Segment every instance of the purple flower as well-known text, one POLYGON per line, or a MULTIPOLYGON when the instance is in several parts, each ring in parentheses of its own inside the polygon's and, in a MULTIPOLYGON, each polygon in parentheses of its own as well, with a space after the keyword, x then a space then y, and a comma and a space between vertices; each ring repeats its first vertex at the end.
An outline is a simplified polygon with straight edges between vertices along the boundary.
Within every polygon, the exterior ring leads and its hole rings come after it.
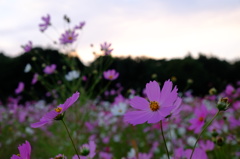
POLYGON ((225 94, 229 96, 233 94, 235 90, 233 86, 229 84, 226 86, 225 93, 225 94))
POLYGON ((75 30, 71 31, 72 30, 66 30, 68 31, 64 31, 66 32, 62 34, 60 39, 59 39, 61 44, 70 44, 74 42, 74 40, 75 42, 78 36, 79 35, 75 33, 75 30))
POLYGON ((74 27, 76 28, 73 29, 80 29, 80 30, 85 26, 85 22, 80 22, 80 24, 74 27))
POLYGON ((201 140, 200 142, 199 140, 199 144, 201 148, 205 151, 212 151, 214 148, 214 143, 212 141, 208 140, 205 142, 201 140))
POLYGON ((56 65, 54 64, 50 64, 52 65, 48 65, 44 68, 43 72, 47 74, 52 74, 56 69, 56 65))
POLYGON ((38 74, 36 72, 33 76, 33 78, 31 82, 32 86, 33 85, 37 82, 38 78, 38 74))
POLYGON ((105 42, 102 44, 100 44, 101 48, 101 49, 104 53, 106 55, 110 55, 113 50, 114 49, 110 49, 111 45, 109 42, 109 44, 105 42))
MULTIPOLYGON (((206 152, 200 148, 196 148, 193 154, 192 159, 208 159, 206 152)), ((188 149, 183 153, 185 153, 185 157, 188 159, 190 159, 191 153, 192 153, 192 149, 188 149)))
POLYGON ((200 109, 195 109, 194 115, 195 113, 196 118, 194 118, 189 121, 191 124, 192 125, 188 128, 191 130, 194 130, 195 133, 199 133, 201 130, 201 129, 204 125, 205 120, 208 112, 205 106, 203 104, 200 109))
POLYGON ((113 155, 107 152, 100 152, 99 155, 100 158, 103 159, 112 159, 112 157, 113 155))
POLYGON ((50 20, 50 16, 48 13, 46 17, 42 17, 43 22, 44 23, 40 24, 39 23, 40 31, 44 32, 48 27, 49 26, 51 25, 50 20))
POLYGON ((24 141, 26 142, 24 143, 18 147, 19 151, 20 154, 18 155, 14 155, 10 158, 13 159, 30 159, 31 155, 31 146, 29 142, 28 141, 24 141))
POLYGON ((112 70, 108 70, 103 72, 103 75, 105 79, 110 80, 115 80, 117 77, 118 79, 119 73, 117 72, 113 69, 112 70))
POLYGON ((150 82, 146 84, 146 93, 149 100, 149 101, 144 98, 136 96, 130 100, 130 104, 133 108, 138 109, 135 111, 131 111, 126 113, 124 117, 124 121, 134 125, 141 124, 147 121, 149 122, 147 123, 156 123, 163 119, 171 114, 178 104, 174 104, 179 102, 177 90, 176 85, 173 89, 173 83, 169 80, 165 82, 163 87, 161 91, 160 88, 159 84, 155 81, 150 81, 150 82))
POLYGON ((15 94, 19 94, 20 93, 24 90, 24 86, 25 86, 23 82, 20 82, 19 81, 18 86, 15 90, 15 94))
POLYGON ((25 45, 20 46, 23 48, 25 52, 27 52, 31 51, 32 47, 32 42, 30 41, 25 45))
POLYGON ((44 115, 40 120, 39 122, 31 124, 31 127, 34 128, 40 127, 54 120, 56 120, 60 118, 60 119, 62 118, 64 114, 63 113, 71 106, 76 102, 79 97, 80 93, 79 92, 75 92, 77 93, 74 93, 71 97, 66 100, 64 104, 60 104, 58 107, 44 115))

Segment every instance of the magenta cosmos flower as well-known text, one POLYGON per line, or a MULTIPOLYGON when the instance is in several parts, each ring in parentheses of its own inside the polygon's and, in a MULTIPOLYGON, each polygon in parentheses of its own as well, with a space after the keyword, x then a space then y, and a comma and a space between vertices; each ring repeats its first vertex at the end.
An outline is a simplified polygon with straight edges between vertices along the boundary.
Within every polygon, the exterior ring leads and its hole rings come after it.
POLYGON ((79 97, 80 93, 79 92, 75 92, 77 93, 74 93, 71 97, 66 100, 64 104, 60 104, 58 107, 53 110, 49 112, 42 117, 39 122, 31 124, 31 127, 34 128, 40 127, 54 120, 62 119, 63 116, 65 111, 76 102, 79 97))
POLYGON ((80 30, 85 26, 85 22, 80 22, 79 25, 75 26, 74 29, 80 29, 80 30))
POLYGON ((43 16, 42 18, 43 22, 42 24, 39 24, 40 30, 42 32, 44 32, 48 27, 49 26, 51 25, 50 20, 50 16, 48 13, 46 17, 43 16))
POLYGON ((56 69, 56 64, 50 64, 52 65, 48 65, 44 68, 43 72, 47 74, 52 74, 56 69))
POLYGON ((64 31, 66 32, 62 34, 60 39, 59 39, 61 44, 70 44, 76 41, 78 36, 77 32, 76 34, 74 29, 73 31, 70 30, 66 30, 68 31, 64 31))
POLYGON ((199 108, 195 109, 194 115, 195 113, 196 118, 190 119, 191 126, 189 128, 190 130, 194 130, 194 133, 199 133, 204 125, 206 117, 207 117, 207 114, 208 112, 205 106, 203 105, 199 108))
POLYGON ((103 72, 103 75, 105 79, 110 80, 115 80, 117 77, 118 79, 119 73, 117 72, 113 69, 112 70, 108 70, 103 72))
POLYGON ((19 151, 19 154, 18 155, 14 155, 10 158, 13 159, 30 159, 31 155, 31 146, 29 142, 28 141, 24 141, 26 142, 24 143, 18 147, 19 151))
POLYGON ((27 52, 31 51, 32 47, 32 42, 30 41, 25 45, 20 46, 23 48, 25 52, 27 52))
POLYGON ((38 80, 38 74, 36 72, 33 76, 31 83, 33 86, 38 80))
POLYGON ((101 49, 104 53, 104 55, 107 55, 105 56, 112 54, 110 53, 114 50, 109 48, 112 46, 111 45, 109 42, 109 44, 106 42, 102 43, 104 44, 100 44, 101 49))
POLYGON ((164 83, 162 90, 160 90, 160 88, 159 84, 155 81, 150 81, 150 82, 146 84, 146 93, 149 100, 147 100, 144 98, 136 96, 130 100, 130 105, 134 108, 138 110, 134 111, 131 111, 126 113, 124 117, 124 121, 134 125, 141 124, 147 121, 149 122, 147 123, 156 123, 168 116, 175 110, 179 110, 175 108, 179 106, 179 102, 181 102, 178 96, 176 85, 173 89, 173 83, 169 80, 164 83))
POLYGON ((24 89, 25 86, 23 82, 19 82, 18 85, 18 86, 15 90, 15 94, 17 94, 21 93, 24 89))

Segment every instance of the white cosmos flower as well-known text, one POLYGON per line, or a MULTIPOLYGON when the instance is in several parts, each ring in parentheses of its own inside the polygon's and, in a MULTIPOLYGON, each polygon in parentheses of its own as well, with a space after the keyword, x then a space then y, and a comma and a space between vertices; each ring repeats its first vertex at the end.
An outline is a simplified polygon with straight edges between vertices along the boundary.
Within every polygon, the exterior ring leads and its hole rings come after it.
POLYGON ((30 64, 28 63, 25 67, 24 72, 27 73, 32 69, 30 68, 32 68, 30 64))
POLYGON ((65 75, 66 80, 71 81, 75 79, 79 78, 80 74, 80 72, 75 70, 69 72, 67 72, 69 73, 65 75))
POLYGON ((124 115, 127 109, 127 104, 125 103, 119 102, 121 103, 117 103, 119 104, 113 106, 111 109, 112 114, 115 116, 119 116, 124 115))

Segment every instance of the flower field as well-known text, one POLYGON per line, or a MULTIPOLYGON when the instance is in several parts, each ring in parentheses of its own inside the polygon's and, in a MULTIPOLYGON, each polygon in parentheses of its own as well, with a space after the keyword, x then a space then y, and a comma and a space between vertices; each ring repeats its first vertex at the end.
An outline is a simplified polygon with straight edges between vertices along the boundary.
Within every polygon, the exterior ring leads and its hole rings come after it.
MULTIPOLYGON (((235 86, 228 84, 223 92, 217 92, 215 88, 209 89, 209 94, 201 97, 192 95, 191 90, 179 91, 174 79, 166 79, 161 83, 154 79, 146 83, 144 90, 136 90, 132 89, 127 91, 121 86, 121 82, 114 84, 114 90, 108 87, 122 75, 117 70, 109 68, 112 59, 111 54, 113 50, 111 44, 104 42, 100 47, 99 63, 94 69, 82 71, 71 56, 65 56, 65 64, 61 71, 56 70, 59 66, 36 54, 37 58, 43 60, 42 65, 33 65, 35 59, 32 59, 32 64, 27 64, 23 72, 33 72, 32 80, 29 84, 34 85, 39 82, 47 90, 46 97, 52 97, 50 101, 35 97, 30 100, 22 102, 22 93, 34 94, 25 90, 25 83, 20 80, 13 97, 8 97, 7 102, 0 103, 0 158, 23 159, 98 159, 202 159, 240 159, 240 82, 235 86)), ((80 24, 63 32, 59 39, 59 44, 66 50, 66 54, 76 41, 81 30, 85 26, 85 22, 80 22, 80 24)), ((40 26, 40 31, 44 33, 51 25, 51 17, 48 15, 43 17, 40 26)), ((33 43, 29 40, 29 43, 22 46, 26 54, 31 51, 33 43)), ((64 19, 68 24, 70 19, 65 15, 64 19)))

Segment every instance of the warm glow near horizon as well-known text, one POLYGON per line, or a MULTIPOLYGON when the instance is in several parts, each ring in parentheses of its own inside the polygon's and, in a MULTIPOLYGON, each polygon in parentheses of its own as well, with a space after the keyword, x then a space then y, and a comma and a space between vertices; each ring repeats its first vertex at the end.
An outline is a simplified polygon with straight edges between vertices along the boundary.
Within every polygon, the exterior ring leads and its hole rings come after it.
MULTIPOLYGON (((32 5, 32 9, 37 11, 30 15, 29 12, 9 5, 7 5, 7 1, 0 1, 3 4, 16 10, 12 12, 8 19, 2 16, 0 18, 4 25, 0 26, 0 49, 8 55, 15 56, 22 52, 20 45, 22 45, 32 40, 34 46, 41 46, 45 47, 53 45, 47 38, 38 31, 37 25, 41 22, 40 17, 49 13, 52 17, 52 22, 56 23, 55 27, 60 28, 62 34, 63 28, 62 15, 66 13, 72 20, 72 24, 77 24, 81 21, 86 21, 86 25, 84 28, 77 45, 76 49, 81 59, 86 63, 93 60, 93 51, 100 52, 99 45, 105 41, 112 44, 113 51, 112 56, 143 56, 155 58, 181 58, 190 53, 195 57, 200 53, 215 56, 229 61, 233 60, 240 59, 240 20, 240 2, 232 0, 226 5, 221 1, 214 1, 219 4, 218 9, 215 4, 205 1, 197 1, 199 4, 181 4, 179 8, 173 3, 155 0, 138 2, 134 1, 130 2, 126 1, 115 3, 108 1, 103 4, 96 0, 96 7, 94 1, 68 2, 62 1, 66 6, 62 5, 58 10, 54 7, 54 2, 49 3, 38 1, 39 5, 29 0, 24 0, 32 5), (15 21, 11 21, 13 17, 19 13, 19 19, 15 21), (76 5, 83 6, 79 8, 79 12, 74 9, 76 5), (85 4, 91 10, 83 9, 85 4), (205 5, 210 7, 203 9, 205 5), (92 43, 94 47, 90 47, 92 43)), ((46 33, 51 37, 52 33, 50 29, 46 33)), ((58 40, 58 36, 55 32, 53 37, 58 40)))

